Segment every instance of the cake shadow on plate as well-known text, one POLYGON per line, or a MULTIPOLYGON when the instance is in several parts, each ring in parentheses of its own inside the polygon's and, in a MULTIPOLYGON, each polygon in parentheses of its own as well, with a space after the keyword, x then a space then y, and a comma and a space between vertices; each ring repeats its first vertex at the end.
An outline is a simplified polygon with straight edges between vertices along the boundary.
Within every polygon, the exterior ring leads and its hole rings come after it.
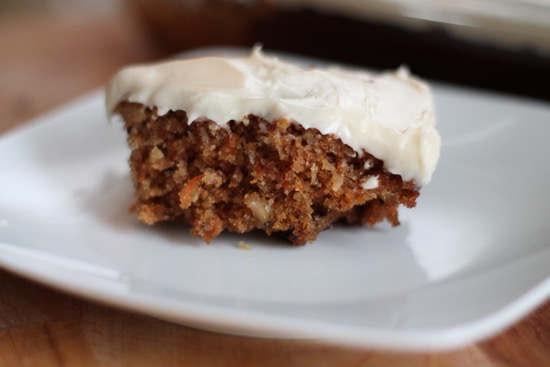
POLYGON ((136 226, 138 222, 134 216, 128 210, 135 201, 131 182, 128 173, 121 174, 113 171, 106 171, 99 179, 92 189, 76 191, 75 194, 84 212, 89 213, 104 225, 117 231, 127 231, 136 226))

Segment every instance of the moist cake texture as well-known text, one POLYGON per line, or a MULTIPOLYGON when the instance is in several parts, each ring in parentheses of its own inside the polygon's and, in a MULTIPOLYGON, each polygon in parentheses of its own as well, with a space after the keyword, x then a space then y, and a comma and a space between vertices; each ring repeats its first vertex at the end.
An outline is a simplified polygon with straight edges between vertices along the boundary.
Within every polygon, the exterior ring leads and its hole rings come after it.
POLYGON ((134 208, 142 222, 152 224, 162 221, 173 221, 189 225, 192 233, 209 242, 224 230, 242 233, 257 229, 284 237, 294 244, 301 245, 314 240, 319 233, 340 219, 352 224, 373 224, 386 220, 398 226, 398 206, 414 207, 421 186, 429 182, 439 155, 440 138, 435 129, 434 114, 429 87, 402 69, 394 73, 374 74, 337 68, 306 68, 265 56, 257 48, 247 57, 210 57, 130 67, 119 72, 110 83, 107 92, 107 107, 111 116, 121 116, 128 133, 128 141, 132 150, 130 164, 137 201, 134 208))

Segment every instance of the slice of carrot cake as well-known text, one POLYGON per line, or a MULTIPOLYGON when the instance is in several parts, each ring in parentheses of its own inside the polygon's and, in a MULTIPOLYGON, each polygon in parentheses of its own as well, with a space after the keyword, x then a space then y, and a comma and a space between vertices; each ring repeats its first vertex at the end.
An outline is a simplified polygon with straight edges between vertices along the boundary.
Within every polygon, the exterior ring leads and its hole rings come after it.
POLYGON ((339 219, 352 224, 373 224, 385 220, 398 226, 398 206, 414 207, 421 187, 429 182, 439 157, 440 137, 436 131, 432 97, 427 85, 409 74, 405 69, 379 74, 333 67, 321 68, 307 67, 266 56, 258 48, 246 57, 207 57, 128 67, 117 73, 108 86, 106 102, 109 114, 123 119, 132 151, 129 161, 137 200, 134 208, 143 223, 152 224, 162 221, 173 221, 189 225, 193 234, 209 242, 225 229, 241 233, 256 229, 283 236, 297 246, 316 239, 317 234, 339 219))

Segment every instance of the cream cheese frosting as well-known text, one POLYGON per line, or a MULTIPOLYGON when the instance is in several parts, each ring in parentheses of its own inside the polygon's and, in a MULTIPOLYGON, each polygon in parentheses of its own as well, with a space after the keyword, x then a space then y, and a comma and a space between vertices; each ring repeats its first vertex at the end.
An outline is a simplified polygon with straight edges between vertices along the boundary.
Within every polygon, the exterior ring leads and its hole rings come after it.
POLYGON ((375 74, 363 71, 334 67, 317 68, 304 66, 264 55, 258 47, 246 57, 207 57, 169 61, 155 64, 132 66, 118 72, 108 85, 106 97, 107 108, 111 118, 118 103, 123 101, 136 102, 156 108, 159 116, 171 111, 181 110, 186 111, 190 122, 206 117, 225 127, 230 120, 241 121, 250 113, 272 121, 282 118, 297 122, 305 128, 314 128, 325 134, 334 134, 357 152, 366 151, 383 161, 386 169, 392 173, 401 175, 404 180, 415 180, 417 187, 429 182, 439 157, 440 137, 435 128, 435 116, 431 93, 427 85, 402 68, 394 72, 375 74))

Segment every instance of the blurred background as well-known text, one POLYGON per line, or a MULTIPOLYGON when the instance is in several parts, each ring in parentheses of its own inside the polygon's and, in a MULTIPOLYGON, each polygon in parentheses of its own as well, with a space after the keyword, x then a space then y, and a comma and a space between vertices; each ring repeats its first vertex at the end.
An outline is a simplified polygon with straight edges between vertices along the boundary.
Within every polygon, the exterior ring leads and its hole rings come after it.
POLYGON ((425 78, 541 100, 550 101, 550 0, 339 0, 94 0, 0 0, 0 118, 7 127, 44 111, 73 97, 104 84, 117 69, 126 64, 154 60, 196 47, 234 45, 248 47, 260 41, 266 49, 292 52, 377 69, 389 69, 406 63, 413 72, 425 78))

